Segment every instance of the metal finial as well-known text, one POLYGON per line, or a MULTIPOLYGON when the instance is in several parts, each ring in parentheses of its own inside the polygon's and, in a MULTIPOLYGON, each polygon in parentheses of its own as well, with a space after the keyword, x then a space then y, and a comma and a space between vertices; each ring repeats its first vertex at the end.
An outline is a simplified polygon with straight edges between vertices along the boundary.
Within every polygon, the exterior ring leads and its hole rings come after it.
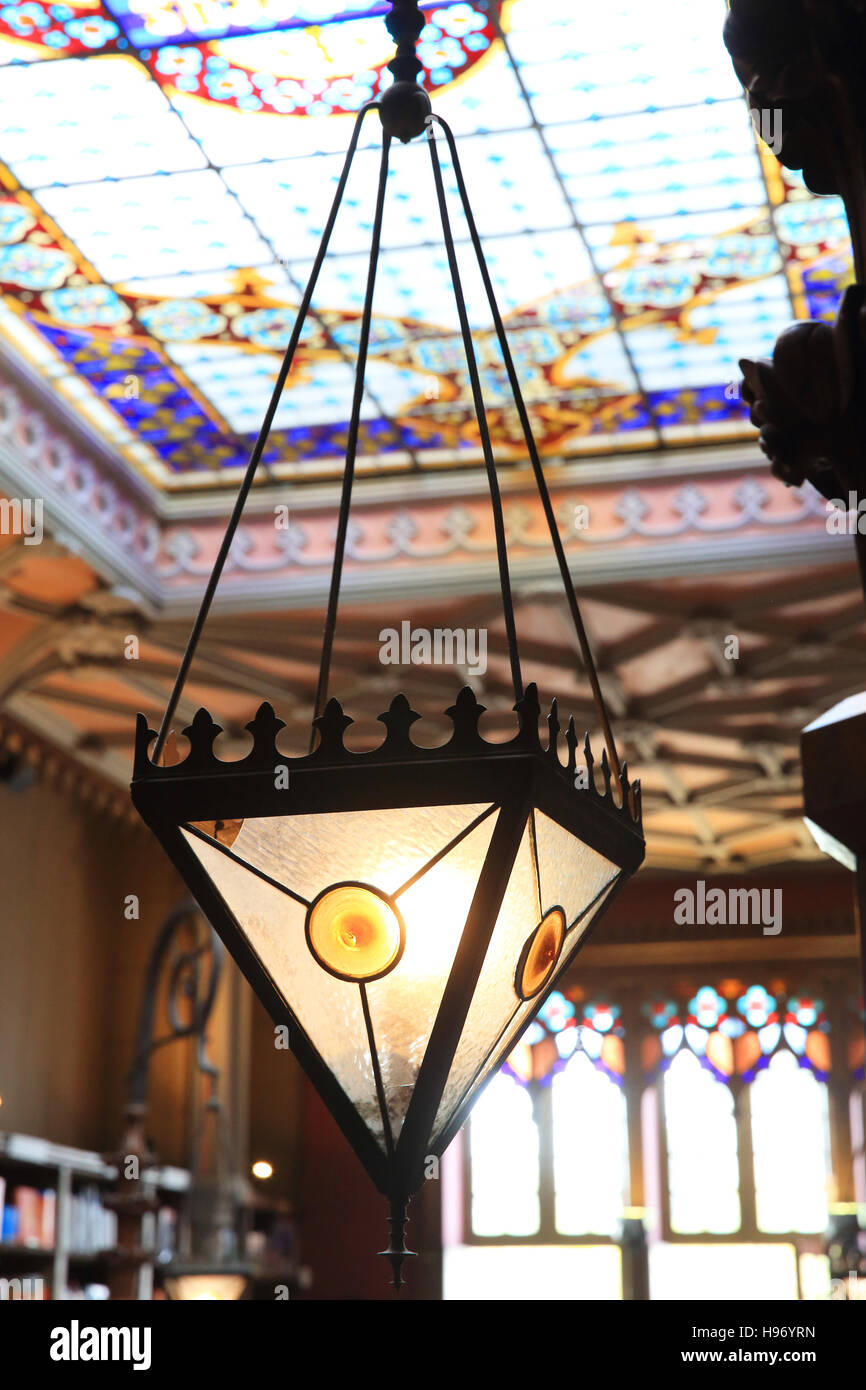
POLYGON ((392 0, 392 9, 385 21, 386 26, 397 47, 397 53, 388 65, 396 81, 402 80, 412 82, 417 81, 417 76, 423 69, 415 50, 419 37, 427 22, 416 0, 392 0))
POLYGON ((416 1252, 409 1250, 405 1244, 405 1227, 407 1220, 406 1212, 408 1200, 404 1198, 392 1199, 390 1215, 388 1219, 390 1237, 388 1249, 378 1253, 390 1261, 393 1273, 391 1282, 393 1287, 398 1290, 405 1284, 402 1274, 403 1261, 408 1257, 416 1257, 416 1252))
POLYGON ((392 0, 392 9, 385 22, 388 30, 397 45, 396 55, 387 66, 395 78, 394 84, 383 93, 380 103, 380 115, 384 129, 389 135, 406 143, 423 132, 432 109, 429 98, 418 80, 424 68, 417 56, 416 43, 427 21, 415 0, 392 0))

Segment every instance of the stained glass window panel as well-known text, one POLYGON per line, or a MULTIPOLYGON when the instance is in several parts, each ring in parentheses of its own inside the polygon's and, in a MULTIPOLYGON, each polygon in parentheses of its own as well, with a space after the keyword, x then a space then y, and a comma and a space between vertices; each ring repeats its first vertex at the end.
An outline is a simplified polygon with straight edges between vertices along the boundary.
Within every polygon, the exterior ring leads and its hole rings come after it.
MULTIPOLYGON (((201 6, 162 0, 73 0, 61 7, 32 0, 0 6, 0 179, 16 203, 53 227, 8 211, 0 225, 0 336, 62 385, 64 397, 130 466, 166 489, 232 483, 251 446, 276 355, 284 348, 357 109, 386 86, 392 47, 379 7, 353 0, 340 7, 275 0, 216 0, 201 6), (244 292, 243 313, 220 333, 226 346, 240 338, 240 352, 214 353, 214 295, 200 277, 208 272, 244 292), (145 385, 134 407, 120 401, 104 362, 121 356, 145 385), (145 283, 154 296, 142 307, 129 289, 145 283), (161 331, 181 317, 186 336, 173 340, 161 331), (183 341, 190 354, 162 354, 165 341, 183 341), (266 341, 254 315, 270 315, 266 341)), ((849 235, 840 200, 810 196, 796 173, 765 180, 747 106, 721 39, 725 0, 669 0, 664 19, 640 1, 519 0, 500 9, 501 39, 484 5, 445 0, 430 6, 420 51, 435 108, 457 131, 470 193, 542 454, 552 458, 752 436, 742 402, 726 394, 742 356, 764 357, 796 313, 832 318, 850 268, 849 235)), ((470 396, 424 142, 394 150, 369 369, 378 373, 365 416, 358 473, 478 462, 470 396), (439 401, 416 388, 425 374, 440 377, 439 401)), ((333 385, 339 362, 322 330, 352 323, 363 298, 379 127, 374 115, 362 131, 358 167, 315 300, 321 328, 304 361, 305 387, 289 406, 273 458, 274 476, 338 476, 349 394, 333 385)), ((452 216, 486 397, 494 409, 507 402, 506 379, 492 343, 490 314, 454 198, 452 216)), ((494 445, 503 468, 526 459, 512 410, 493 422, 494 445)), ((439 137, 446 187, 455 192, 445 142, 439 137)))
POLYGON ((628 1203, 628 1139, 625 1097, 621 1088, 601 1071, 595 1068, 587 1056, 578 1052, 552 1081, 553 1128, 556 1228, 563 1235, 616 1234, 623 1210, 628 1203))
POLYGON ((48 70, 40 65, 16 67, 5 73, 0 88, 0 155, 25 187, 35 188, 54 183, 66 184, 204 168, 206 160, 163 95, 139 64, 126 56, 103 58, 98 64, 73 60, 54 63, 48 70))
POLYGON ((749 1090, 758 1229, 768 1233, 823 1231, 827 1225, 827 1181, 829 1170, 829 1141, 826 1087, 788 1051, 782 1051, 773 1056, 768 1067, 757 1075, 749 1090))
POLYGON ((196 272, 211 268, 269 265, 273 255, 215 172, 207 169, 187 173, 161 174, 130 181, 82 184, 67 188, 53 187, 42 190, 39 198, 47 210, 66 230, 106 280, 121 281, 131 277, 196 272))
POLYGON ((473 1110, 470 1127, 472 1230, 479 1236, 530 1236, 538 1230, 540 1216, 539 1193, 539 1139, 529 1093, 510 1078, 501 1074, 494 1077, 473 1110))
POLYGON ((714 1078, 691 1052, 681 1051, 663 1076, 671 1228, 679 1234, 729 1234, 739 1229, 741 1218, 739 1186, 737 1134, 733 1097, 728 1087, 714 1078))

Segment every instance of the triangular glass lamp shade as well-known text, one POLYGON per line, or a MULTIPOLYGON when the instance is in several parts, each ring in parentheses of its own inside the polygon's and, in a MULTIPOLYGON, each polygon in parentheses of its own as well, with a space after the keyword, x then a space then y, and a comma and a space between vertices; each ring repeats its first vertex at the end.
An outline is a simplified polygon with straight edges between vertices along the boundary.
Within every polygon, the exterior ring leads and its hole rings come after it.
POLYGON ((187 733, 191 747, 185 763, 158 768, 147 757, 152 735, 140 720, 133 797, 276 1022, 288 1024, 290 1044, 381 1191, 396 1200, 410 1195, 423 1179, 425 1160, 446 1148, 482 1085, 510 1051, 616 890, 642 859, 639 792, 622 777, 620 805, 613 799, 606 762, 604 792, 596 790, 588 748, 589 786, 575 787, 573 730, 569 730, 567 768, 557 758, 555 710, 547 749, 538 742, 538 699, 532 687, 517 705, 521 730, 511 744, 487 745, 476 731, 481 708, 467 690, 450 710, 455 734, 443 748, 419 749, 408 737, 414 714, 401 696, 382 719, 389 732, 381 748, 364 756, 347 752, 341 739, 347 720, 334 700, 319 721, 320 745, 306 758, 286 759, 275 747, 279 723, 266 705, 250 726, 255 745, 246 760, 221 764, 212 753, 218 729, 202 710, 187 733))
POLYGON ((182 833, 249 942, 281 998, 385 1154, 397 1138, 437 1014, 494 825, 493 808, 477 804, 464 807, 418 807, 316 816, 247 819, 229 851, 185 829, 182 833), (310 904, 333 884, 336 864, 342 881, 365 882, 385 892, 399 907, 405 926, 405 945, 401 958, 387 975, 364 984, 372 1038, 367 1029, 360 985, 325 972, 307 944, 304 930, 310 904), (302 904, 249 869, 259 868, 306 899, 302 904), (385 1115, 377 1099, 374 1055, 378 1063, 385 1100, 385 1115))
POLYGON ((522 1000, 515 988, 520 956, 528 936, 527 923, 539 924, 552 909, 563 907, 565 931, 557 963, 557 975, 566 966, 619 875, 617 866, 590 849, 540 813, 534 812, 526 827, 497 922, 486 953, 484 967, 469 1010, 436 1117, 432 1137, 434 1145, 445 1134, 449 1143, 489 1073, 501 1065, 540 1004, 537 996, 522 1000))

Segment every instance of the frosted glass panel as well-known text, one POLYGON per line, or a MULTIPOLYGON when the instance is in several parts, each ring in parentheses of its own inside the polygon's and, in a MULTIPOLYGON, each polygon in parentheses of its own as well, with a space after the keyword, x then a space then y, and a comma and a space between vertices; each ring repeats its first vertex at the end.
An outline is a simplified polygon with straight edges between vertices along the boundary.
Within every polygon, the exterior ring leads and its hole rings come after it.
POLYGON ((692 1052, 678 1052, 664 1078, 664 1106, 666 1119, 671 1228, 681 1234, 703 1233, 726 1234, 738 1231, 741 1222, 737 1149, 737 1130, 732 1092, 702 1066, 692 1052))
MULTIPOLYGON (((394 1139, 399 1134, 452 966, 496 820, 493 813, 464 838, 396 900, 406 925, 405 948, 399 964, 390 974, 367 985, 368 1000, 394 1139)), ((441 848, 448 842, 448 835, 443 835, 441 848)))
MULTIPOLYGON (((452 1086, 453 1065, 434 1126, 433 1135, 434 1140, 449 1123, 468 1091, 480 1087, 493 1070, 505 1060, 525 1025, 537 1010, 542 996, 519 1002, 513 990, 513 972, 512 968, 511 1012, 503 1025, 498 1039, 495 1043, 492 1035, 487 1042, 492 1051, 475 1078, 470 1078, 459 1094, 452 1086)), ((592 910, 569 930, 565 938, 558 968, 563 969, 575 954, 587 930, 602 911, 605 903, 616 882, 615 878, 602 893, 592 910)), ((467 1030, 464 1026, 464 1039, 467 1030)))
POLYGON ((800 1067, 794 1055, 784 1050, 773 1057, 768 1068, 758 1074, 749 1089, 758 1229, 768 1233, 825 1231, 828 1219, 826 1182, 830 1171, 828 1119, 826 1087, 808 1070, 800 1067))
POLYGON ((247 818, 232 848, 237 855, 309 900, 333 883, 348 880, 367 882, 390 894, 400 887, 455 836, 487 808, 487 803, 479 804, 339 812, 327 814, 247 818))
POLYGON ((241 926, 264 969, 380 1145, 384 1148, 384 1131, 376 1096, 371 1057, 367 1041, 358 985, 336 979, 321 968, 308 949, 304 936, 305 908, 185 830, 181 832, 241 926))
POLYGON ((472 1230, 478 1236, 527 1236, 537 1232, 540 1219, 539 1186, 539 1136, 533 1113, 532 1101, 527 1091, 507 1075, 499 1075, 492 1081, 473 1112, 470 1127, 472 1230))
POLYGON ((603 1234, 614 1235, 627 1202, 628 1164, 628 1135, 625 1097, 622 1088, 594 1066, 586 1055, 578 1052, 552 1082, 554 1165, 556 1196, 556 1228, 563 1235, 603 1234))
POLYGON ((537 855, 542 906, 545 912, 557 904, 563 908, 568 926, 572 925, 588 904, 620 872, 616 866, 539 811, 535 811, 537 855))
POLYGON ((500 1033, 506 1028, 519 1002, 514 989, 514 977, 521 950, 528 936, 537 924, 539 916, 537 884, 530 831, 527 822, 497 921, 492 934, 479 981, 469 1009, 433 1129, 435 1138, 459 1104, 500 1033))

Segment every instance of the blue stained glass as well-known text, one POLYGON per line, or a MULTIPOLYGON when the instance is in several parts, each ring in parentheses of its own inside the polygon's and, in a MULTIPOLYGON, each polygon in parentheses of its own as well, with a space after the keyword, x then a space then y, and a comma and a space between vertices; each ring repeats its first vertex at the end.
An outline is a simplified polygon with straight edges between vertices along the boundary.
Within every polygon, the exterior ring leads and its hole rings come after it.
POLYGON ((735 1039, 743 1035, 746 1030, 746 1025, 742 1020, 730 1017, 727 1017, 719 1023, 719 1031, 728 1038, 735 1039))
POLYGON ((705 1054, 707 1044, 708 1034, 705 1029, 694 1024, 686 1024, 685 1029, 685 1034, 687 1043, 696 1054, 701 1057, 705 1054))
POLYGON ((778 1045, 781 1037, 781 1025, 778 1023, 771 1023, 759 1029, 758 1034, 758 1038, 763 1052, 766 1056, 773 1052, 778 1045))
MULTIPOLYGON (((719 37, 722 6, 670 0, 662 27, 652 6, 616 0, 596 9, 567 0, 516 0, 500 12, 509 50, 496 40, 484 5, 443 0, 429 4, 421 49, 436 108, 456 129, 468 185, 542 453, 557 458, 630 444, 648 448, 750 436, 745 408, 734 390, 740 356, 766 357, 794 311, 830 319, 850 274, 849 236, 840 199, 809 196, 797 175, 784 175, 770 205, 746 104, 719 37)), ((0 4, 0 160, 34 200, 0 197, 0 264, 5 298, 50 337, 70 328, 114 333, 122 355, 133 324, 178 399, 185 435, 169 439, 157 400, 112 405, 134 432, 150 474, 169 487, 188 470, 209 481, 239 466, 316 248, 356 110, 386 85, 393 47, 381 21, 388 5, 367 0, 211 0, 195 7, 166 0, 72 0, 67 4, 0 4), (137 306, 129 291, 144 281, 155 287, 137 306), (242 301, 232 302, 230 278, 236 271, 242 301)), ((411 446, 422 466, 443 456, 473 464, 470 397, 425 147, 394 149, 371 347, 375 388, 365 405, 361 466, 374 472, 411 446)), ((353 353, 365 279, 378 139, 374 117, 362 135, 357 167, 315 299, 320 328, 279 424, 279 452, 286 467, 311 474, 340 470, 347 413, 345 381, 334 347, 353 353)), ((508 391, 444 143, 439 143, 484 387, 492 407, 508 406, 508 391)), ((493 423, 505 468, 518 449, 508 408, 493 423)), ((70 365, 87 382, 98 369, 78 356, 70 365)))
POLYGON ((551 1032, 558 1033, 574 1015, 574 1005, 569 1001, 558 991, 554 991, 547 999, 538 1016, 551 1032))
POLYGON ((798 1057, 804 1054, 806 1042, 808 1034, 805 1028, 793 1023, 787 1022, 783 1026, 783 1030, 785 1039, 791 1049, 798 1057))
POLYGON ((753 1028, 759 1028, 766 1024, 771 1014, 775 1013, 776 1003, 774 997, 768 993, 763 986, 756 985, 749 988, 746 992, 737 1002, 737 1010, 753 1028))
POLYGON ((620 1014, 619 1007, 607 1002, 593 1001, 584 1006, 584 1018, 597 1032, 604 1033, 616 1030, 615 1026, 620 1014))
POLYGON ((556 1036, 556 1044, 559 1057, 564 1060, 568 1059, 581 1044, 581 1031, 578 1027, 563 1028, 556 1036))
POLYGON ((664 1029, 677 1015, 678 1010, 676 1002, 670 999, 655 998, 642 1004, 641 1012, 657 1030, 664 1029))
POLYGON ((824 1003, 820 998, 794 996, 788 1002, 788 1009, 798 1025, 807 1030, 825 1021, 823 1017, 824 1003))
POLYGON ((710 986, 703 986, 688 1004, 688 1013, 693 1016, 696 1023, 703 1029, 711 1030, 717 1026, 719 1019, 725 1015, 727 1008, 725 1000, 710 986))
POLYGON ((802 271, 803 286, 810 317, 817 320, 832 322, 837 314, 844 287, 851 273, 851 260, 837 256, 828 256, 814 265, 806 268, 802 271))
POLYGON ((665 1056, 670 1057, 674 1055, 679 1049, 683 1041, 684 1031, 682 1026, 678 1025, 674 1025, 664 1030, 661 1036, 661 1045, 665 1056))
MULTIPOLYGON (((278 29, 298 28, 312 24, 332 23, 367 15, 386 15, 390 6, 368 0, 337 0, 336 4, 321 0, 303 0, 299 3, 291 3, 287 0, 210 0, 210 3, 191 6, 164 0, 106 0, 107 7, 118 19, 131 42, 139 46, 155 47, 162 43, 201 38, 213 38, 278 29)), ((453 0, 435 0, 439 8, 469 8, 453 0)))

